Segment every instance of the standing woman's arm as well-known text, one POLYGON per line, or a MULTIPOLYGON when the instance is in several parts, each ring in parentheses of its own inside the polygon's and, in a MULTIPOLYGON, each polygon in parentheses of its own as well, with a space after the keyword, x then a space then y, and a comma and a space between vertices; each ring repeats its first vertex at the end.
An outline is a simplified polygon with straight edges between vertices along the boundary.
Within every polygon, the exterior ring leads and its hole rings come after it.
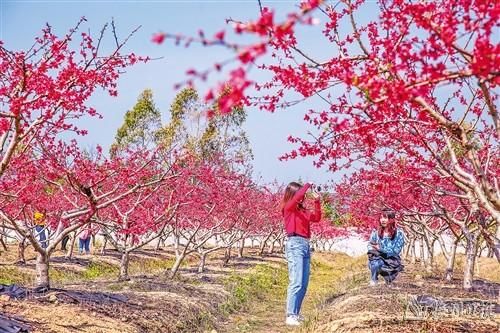
POLYGON ((322 214, 321 209, 321 205, 320 200, 318 197, 314 202, 314 212, 311 216, 310 220, 312 221, 310 222, 319 222, 321 219, 322 214))
POLYGON ((305 185, 296 192, 292 199, 291 199, 285 204, 284 209, 285 211, 290 210, 296 207, 299 202, 300 201, 304 198, 305 194, 309 188, 310 188, 311 184, 307 183, 305 185))

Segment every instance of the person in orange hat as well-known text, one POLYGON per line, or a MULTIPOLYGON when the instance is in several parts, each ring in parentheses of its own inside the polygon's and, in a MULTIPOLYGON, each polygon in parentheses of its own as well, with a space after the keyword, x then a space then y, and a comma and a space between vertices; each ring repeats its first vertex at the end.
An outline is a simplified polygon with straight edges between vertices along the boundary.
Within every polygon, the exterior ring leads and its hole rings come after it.
POLYGON ((45 249, 48 245, 46 231, 46 221, 45 216, 42 212, 36 211, 35 210, 34 216, 34 220, 36 235, 34 236, 38 236, 41 247, 45 249))

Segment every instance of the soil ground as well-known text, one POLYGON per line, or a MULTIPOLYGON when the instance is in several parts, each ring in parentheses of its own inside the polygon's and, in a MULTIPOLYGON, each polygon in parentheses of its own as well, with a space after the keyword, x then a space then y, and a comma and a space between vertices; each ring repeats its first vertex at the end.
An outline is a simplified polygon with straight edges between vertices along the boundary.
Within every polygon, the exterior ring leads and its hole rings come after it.
MULTIPOLYGON (((382 285, 371 288, 367 286, 366 257, 355 258, 339 253, 314 253, 310 285, 303 307, 303 314, 307 319, 302 328, 290 329, 284 325, 284 308, 288 280, 285 260, 280 253, 259 257, 256 249, 247 249, 243 258, 232 258, 226 266, 220 253, 209 257, 205 273, 197 273, 198 258, 194 256, 187 259, 176 279, 170 279, 167 273, 173 262, 174 255, 171 249, 156 252, 151 249, 139 250, 131 256, 130 281, 117 281, 119 257, 115 251, 107 251, 106 255, 77 256, 69 262, 60 252, 52 256, 50 273, 53 289, 43 294, 30 293, 27 298, 20 300, 0 298, 0 314, 17 319, 31 328, 31 332, 51 333, 82 332, 117 333, 156 332, 336 332, 497 332, 500 326, 499 301, 500 265, 493 259, 481 258, 474 292, 463 292, 460 278, 447 283, 441 278, 443 269, 438 266, 433 274, 424 272, 419 265, 407 265, 393 287, 382 285), (412 303, 417 296, 428 296, 459 304, 491 304, 494 310, 489 312, 471 311, 452 314, 440 313, 415 313, 412 303)), ((8 251, 0 254, 0 283, 7 284, 14 283, 29 287, 34 284, 34 254, 28 250, 26 265, 16 263, 16 249, 13 245, 8 251)), ((461 262, 458 257, 456 276, 460 276, 461 262)))

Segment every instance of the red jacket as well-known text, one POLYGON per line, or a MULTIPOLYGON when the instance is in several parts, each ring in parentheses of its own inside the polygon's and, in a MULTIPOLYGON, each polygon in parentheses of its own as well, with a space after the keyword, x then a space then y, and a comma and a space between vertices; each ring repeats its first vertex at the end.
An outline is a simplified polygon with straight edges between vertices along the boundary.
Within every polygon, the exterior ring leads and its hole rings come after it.
POLYGON ((294 233, 307 238, 311 238, 310 225, 311 222, 319 222, 321 218, 321 208, 319 199, 315 200, 314 205, 314 212, 307 210, 298 209, 298 203, 303 200, 306 192, 310 188, 311 184, 307 183, 295 193, 294 197, 287 202, 283 209, 284 222, 287 235, 294 233))

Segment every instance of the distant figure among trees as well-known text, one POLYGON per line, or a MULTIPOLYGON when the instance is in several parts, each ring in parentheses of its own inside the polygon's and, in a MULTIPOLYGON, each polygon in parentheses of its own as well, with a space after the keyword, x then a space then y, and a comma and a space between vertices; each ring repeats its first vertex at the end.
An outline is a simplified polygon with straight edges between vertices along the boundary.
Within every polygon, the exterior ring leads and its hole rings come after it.
POLYGON ((45 216, 42 212, 36 211, 34 214, 34 220, 36 236, 38 237, 40 244, 41 247, 45 249, 48 246, 46 230, 46 221, 45 216))
POLYGON ((79 254, 83 254, 83 251, 85 251, 85 254, 88 255, 90 254, 90 243, 92 236, 94 232, 92 229, 90 224, 85 226, 79 235, 79 254))

